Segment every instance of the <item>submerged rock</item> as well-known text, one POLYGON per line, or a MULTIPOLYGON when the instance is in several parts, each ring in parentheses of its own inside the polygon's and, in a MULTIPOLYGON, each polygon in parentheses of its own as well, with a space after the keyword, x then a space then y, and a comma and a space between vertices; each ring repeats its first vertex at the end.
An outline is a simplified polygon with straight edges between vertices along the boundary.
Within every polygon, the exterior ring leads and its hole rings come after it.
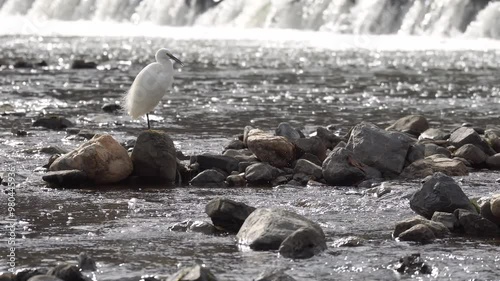
POLYGON ((333 247, 355 247, 360 246, 364 244, 364 239, 361 238, 356 236, 348 236, 346 237, 340 238, 335 240, 333 243, 333 247))
POLYGON ((83 271, 97 271, 97 268, 95 260, 86 253, 85 252, 81 252, 78 256, 77 258, 78 262, 78 267, 83 271))
POLYGON ((255 154, 257 158, 263 162, 267 162, 273 166, 280 168, 283 167, 290 166, 295 159, 296 155, 295 150, 295 145, 284 137, 278 136, 274 136, 257 129, 253 129, 248 132, 246 142, 249 149, 255 154))
POLYGON ((63 117, 59 116, 44 116, 46 117, 41 117, 36 120, 32 125, 34 127, 43 127, 48 129, 57 130, 63 130, 70 127, 74 126, 72 122, 69 120, 63 117))
POLYGON ((216 277, 211 272, 210 270, 200 265, 195 265, 190 267, 186 267, 181 269, 166 280, 167 281, 217 281, 216 277))
POLYGON ((414 254, 400 258, 399 260, 399 264, 396 268, 396 269, 399 273, 412 275, 417 274, 431 274, 432 270, 431 266, 427 265, 421 257, 420 254, 416 253, 418 254, 414 254))
POLYGON ((73 281, 89 281, 82 274, 79 269, 79 268, 73 265, 63 263, 56 266, 48 271, 47 275, 55 276, 56 277, 66 281, 70 280, 73 281))
POLYGON ((205 212, 211 219, 214 226, 223 231, 231 233, 237 233, 240 229, 247 217, 256 209, 243 203, 234 201, 229 199, 218 198, 211 201, 207 204, 205 208, 205 212))
POLYGON ((90 180, 96 183, 101 183, 101 184, 118 182, 128 177, 132 171, 132 162, 126 150, 110 135, 102 135, 95 137, 79 146, 78 148, 57 158, 49 167, 49 171, 75 170, 79 170, 85 173, 90 180))
POLYGON ((430 176, 425 179, 420 189, 414 193, 410 200, 410 207, 417 213, 429 219, 432 218, 433 213, 437 211, 443 212, 452 213, 457 209, 465 209, 476 213, 476 209, 470 202, 469 198, 464 193, 458 184, 450 177, 442 173, 436 173, 432 176, 430 176))
POLYGON ((358 161, 352 152, 344 148, 338 147, 340 148, 335 148, 325 160, 322 166, 322 175, 328 184, 336 186, 350 186, 355 185, 365 179, 366 175, 363 169, 366 166, 358 161))
POLYGON ((89 179, 84 171, 76 170, 64 170, 62 171, 56 171, 48 172, 42 176, 42 179, 50 184, 58 186, 71 187, 75 188, 79 187, 83 184, 88 183, 89 179))
POLYGON ((419 115, 410 115, 401 118, 394 123, 390 126, 385 129, 388 130, 392 130, 410 134, 416 136, 418 136, 429 128, 428 120, 423 116, 419 115))

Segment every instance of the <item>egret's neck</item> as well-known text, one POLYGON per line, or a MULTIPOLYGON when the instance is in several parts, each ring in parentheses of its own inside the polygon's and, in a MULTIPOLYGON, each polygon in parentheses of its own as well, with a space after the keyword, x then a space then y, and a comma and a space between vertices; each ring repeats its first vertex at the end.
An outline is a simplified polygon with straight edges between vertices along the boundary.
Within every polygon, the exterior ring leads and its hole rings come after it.
POLYGON ((171 60, 167 58, 160 57, 156 57, 156 61, 164 67, 169 69, 173 69, 173 64, 171 60))

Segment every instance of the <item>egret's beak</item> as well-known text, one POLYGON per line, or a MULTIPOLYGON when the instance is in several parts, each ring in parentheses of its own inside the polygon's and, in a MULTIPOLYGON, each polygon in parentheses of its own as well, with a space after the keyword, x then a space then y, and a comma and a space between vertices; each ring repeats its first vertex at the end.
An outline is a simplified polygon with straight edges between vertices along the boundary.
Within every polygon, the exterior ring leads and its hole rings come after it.
POLYGON ((184 65, 180 60, 170 53, 167 53, 168 57, 170 58, 182 66, 184 66, 184 65))

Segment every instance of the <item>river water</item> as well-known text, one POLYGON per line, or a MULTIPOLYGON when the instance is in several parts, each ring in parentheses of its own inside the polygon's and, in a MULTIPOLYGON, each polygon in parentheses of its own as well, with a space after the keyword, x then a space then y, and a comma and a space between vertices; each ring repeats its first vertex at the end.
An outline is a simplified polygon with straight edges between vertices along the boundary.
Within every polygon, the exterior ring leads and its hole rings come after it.
MULTIPOLYGON (((473 47, 434 48, 449 44, 439 40, 429 48, 329 48, 323 45, 301 44, 296 40, 249 40, 123 37, 3 36, 0 40, 0 61, 12 63, 21 59, 33 62, 46 61, 49 66, 30 69, 0 68, 0 160, 3 169, 16 168, 16 199, 18 267, 49 266, 61 261, 74 261, 79 252, 85 251, 95 258, 99 268, 93 277, 97 280, 138 280, 142 274, 167 274, 175 272, 178 265, 201 262, 210 267, 221 280, 251 280, 268 267, 288 268, 287 273, 299 280, 407 280, 421 278, 425 280, 500 280, 499 241, 458 238, 450 238, 423 245, 393 241, 391 232, 396 221, 412 216, 408 199, 419 186, 419 181, 393 181, 385 183, 394 191, 378 199, 355 188, 327 187, 230 188, 225 189, 181 187, 162 189, 140 186, 125 189, 102 187, 91 190, 59 190, 47 188, 41 180, 41 167, 50 157, 37 151, 40 147, 55 145, 68 149, 78 146, 84 140, 68 138, 64 131, 51 131, 30 127, 31 123, 41 114, 59 114, 73 121, 76 127, 99 133, 110 133, 120 141, 136 138, 146 125, 145 120, 132 120, 123 113, 109 114, 101 110, 102 104, 119 102, 141 68, 154 59, 154 52, 165 45, 186 64, 178 70, 172 93, 166 96, 151 116, 153 128, 167 131, 184 154, 193 155, 205 152, 220 153, 227 142, 247 125, 273 131, 281 121, 286 121, 309 134, 319 126, 334 125, 340 135, 362 120, 385 127, 400 117, 416 113, 426 116, 432 127, 449 130, 465 122, 484 128, 498 126, 500 95, 500 49, 477 46, 473 47), (296 211, 320 223, 326 233, 329 247, 325 253, 307 260, 293 261, 281 258, 274 252, 251 252, 238 249, 234 236, 209 236, 197 233, 169 232, 168 226, 186 219, 206 220, 204 205, 215 197, 226 197, 258 207, 276 206, 296 211), (421 276, 397 275, 392 267, 401 256, 419 252, 433 268, 433 275, 421 276), (334 240, 355 234, 365 239, 363 246, 350 248, 334 248, 334 240), (72 70, 68 67, 74 58, 98 62, 97 70, 72 70), (15 137, 11 132, 12 127, 27 130, 29 136, 15 137), (137 197, 137 209, 128 209, 128 201, 137 197)), ((468 197, 475 198, 495 193, 499 186, 497 172, 477 171, 459 179, 468 197)), ((3 231, 0 235, 2 254, 5 259, 7 234, 3 231)), ((8 196, 2 192, 0 198, 4 207, 8 196)), ((0 271, 8 269, 7 265, 1 262, 0 271)), ((8 223, 4 216, 1 225, 8 223)))

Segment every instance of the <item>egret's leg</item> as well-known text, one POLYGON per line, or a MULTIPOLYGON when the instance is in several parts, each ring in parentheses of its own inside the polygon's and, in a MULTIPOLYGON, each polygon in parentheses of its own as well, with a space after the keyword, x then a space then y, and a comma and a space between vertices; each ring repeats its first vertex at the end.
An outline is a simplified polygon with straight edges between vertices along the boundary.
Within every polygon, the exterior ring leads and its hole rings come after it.
POLYGON ((146 114, 147 117, 148 129, 150 129, 150 125, 149 116, 150 115, 146 114))

